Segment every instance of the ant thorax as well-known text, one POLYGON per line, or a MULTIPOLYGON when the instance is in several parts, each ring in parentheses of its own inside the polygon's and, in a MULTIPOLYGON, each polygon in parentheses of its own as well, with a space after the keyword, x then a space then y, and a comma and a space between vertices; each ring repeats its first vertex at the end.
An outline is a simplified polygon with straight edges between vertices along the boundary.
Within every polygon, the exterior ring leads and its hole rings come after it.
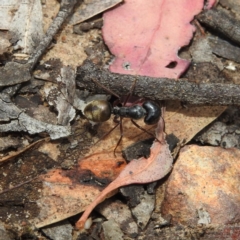
POLYGON ((160 107, 156 102, 135 96, 122 96, 122 97, 115 101, 113 104, 112 114, 122 117, 127 118, 131 118, 132 120, 136 120, 140 119, 144 117, 144 122, 149 125, 152 125, 157 123, 161 115, 161 111, 160 107))
POLYGON ((136 120, 143 118, 147 113, 145 109, 141 106, 137 105, 132 105, 134 106, 123 107, 119 107, 117 106, 113 107, 112 112, 114 115, 126 118, 130 118, 136 120))

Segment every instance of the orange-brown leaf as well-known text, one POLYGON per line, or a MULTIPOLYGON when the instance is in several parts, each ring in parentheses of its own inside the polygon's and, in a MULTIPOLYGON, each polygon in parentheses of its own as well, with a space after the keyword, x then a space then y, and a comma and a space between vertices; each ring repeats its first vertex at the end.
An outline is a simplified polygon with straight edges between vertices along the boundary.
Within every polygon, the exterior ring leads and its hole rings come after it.
POLYGON ((152 144, 150 155, 147 159, 143 157, 137 160, 135 159, 130 162, 123 170, 118 177, 103 190, 98 196, 87 208, 82 216, 76 224, 76 228, 83 228, 84 224, 92 210, 94 209, 96 205, 103 201, 111 192, 120 187, 130 184, 139 183, 137 184, 143 183, 147 183, 158 180, 164 177, 171 169, 173 160, 167 143, 165 142, 163 128, 164 130, 164 122, 162 118, 161 118, 158 124, 156 132, 156 137, 161 141, 156 141, 152 144))

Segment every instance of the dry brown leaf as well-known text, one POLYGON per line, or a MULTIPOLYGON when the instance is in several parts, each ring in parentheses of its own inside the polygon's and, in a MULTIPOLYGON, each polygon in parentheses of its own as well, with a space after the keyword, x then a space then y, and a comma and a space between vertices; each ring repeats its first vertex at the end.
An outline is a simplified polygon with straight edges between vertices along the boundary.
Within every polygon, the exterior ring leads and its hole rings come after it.
POLYGON ((159 121, 156 132, 156 136, 160 141, 156 141, 152 144, 150 155, 147 159, 143 157, 139 159, 135 159, 130 162, 123 170, 118 177, 105 188, 98 196, 87 208, 82 216, 76 224, 76 227, 80 229, 83 228, 86 221, 88 217, 91 212, 96 206, 98 204, 104 200, 111 192, 117 189, 122 186, 137 183, 139 184, 152 182, 160 179, 166 175, 171 169, 173 160, 167 143, 165 142, 164 135, 164 122, 162 117, 159 121))
POLYGON ((40 211, 39 216, 33 221, 37 228, 38 228, 57 222, 81 212, 85 209, 100 192, 102 187, 99 185, 101 181, 110 182, 116 178, 125 165, 125 161, 119 164, 119 158, 104 158, 104 154, 99 160, 95 160, 95 156, 91 156, 79 161, 78 167, 70 170, 55 169, 40 177, 43 182, 42 197, 37 201, 40 211), (90 177, 94 180, 89 183, 84 181, 85 179, 89 180, 90 177))
POLYGON ((166 122, 165 130, 167 134, 173 133, 180 141, 186 143, 190 141, 196 134, 213 121, 227 108, 223 106, 188 106, 184 107, 180 104, 175 101, 171 102, 167 105, 167 111, 165 115, 165 124, 166 122))
MULTIPOLYGON (((121 151, 124 147, 137 141, 148 137, 149 136, 133 125, 129 119, 124 119, 123 122, 124 136, 122 142, 118 148, 116 153, 116 157, 115 159, 113 151, 120 137, 120 133, 119 128, 115 129, 107 138, 100 141, 99 143, 92 146, 88 155, 82 159, 79 160, 78 168, 70 170, 52 170, 47 174, 42 176, 44 189, 43 187, 41 198, 38 201, 38 205, 40 209, 40 214, 34 221, 37 228, 39 228, 54 223, 81 212, 85 210, 86 208, 101 191, 101 186, 92 183, 88 183, 88 186, 80 183, 85 180, 87 173, 91 173, 91 177, 100 183, 101 182, 109 182, 114 180, 119 174, 121 170, 125 167, 126 163, 122 156, 121 151)), ((110 130, 115 124, 112 119, 102 124, 99 129, 99 133, 100 137, 110 130)), ((137 122, 142 126, 145 126, 141 122, 137 122)), ((94 139, 96 142, 99 138, 94 139)))
MULTIPOLYGON (((49 181, 48 176, 44 177, 44 188, 42 198, 37 201, 41 210, 38 218, 35 222, 37 227, 41 227, 56 222, 85 210, 86 208, 100 192, 99 187, 82 185, 69 180, 69 184, 62 183, 62 178, 61 174, 67 171, 53 172, 48 174, 56 175, 55 180, 49 181), (61 208, 57 206, 66 206, 61 208)), ((79 160, 79 169, 89 170, 95 175, 104 180, 109 179, 113 180, 119 175, 120 171, 125 165, 125 161, 122 157, 121 150, 125 147, 141 139, 145 139, 149 137, 148 134, 144 133, 133 125, 129 119, 124 119, 123 122, 124 137, 120 145, 117 150, 117 158, 114 158, 113 151, 120 136, 119 128, 115 129, 107 138, 102 140, 97 144, 92 146, 88 156, 83 159, 79 160), (113 170, 117 168, 117 172, 113 170), (120 166, 119 169, 115 166, 120 166)), ((185 139, 189 140, 203 128, 212 121, 223 111, 223 107, 200 107, 188 108, 186 109, 176 104, 173 106, 167 106, 168 112, 165 113, 166 133, 173 133, 181 140, 185 139)), ((95 140, 96 141, 111 129, 115 124, 112 119, 102 124, 98 130, 99 133, 95 140)), ((153 128, 142 124, 144 121, 137 121, 141 126, 148 129, 152 132, 153 128)), ((85 177, 76 172, 72 175, 77 176, 79 182, 85 177)))
POLYGON ((92 1, 85 1, 73 15, 71 20, 71 24, 75 25, 87 20, 88 19, 92 17, 113 7, 119 3, 123 1, 121 0, 108 0, 102 1, 94 0, 92 1))

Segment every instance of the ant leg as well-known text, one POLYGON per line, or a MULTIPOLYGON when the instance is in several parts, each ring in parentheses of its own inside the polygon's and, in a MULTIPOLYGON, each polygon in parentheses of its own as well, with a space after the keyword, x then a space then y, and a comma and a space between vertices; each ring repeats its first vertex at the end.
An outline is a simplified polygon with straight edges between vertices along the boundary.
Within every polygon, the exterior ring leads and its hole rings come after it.
POLYGON ((130 92, 129 93, 131 97, 132 95, 136 85, 137 80, 135 79, 131 87, 130 92))
POLYGON ((141 105, 147 100, 144 98, 140 98, 138 99, 131 104, 133 105, 141 105))
POLYGON ((102 140, 107 136, 115 129, 117 128, 120 123, 119 121, 112 129, 105 134, 95 143, 94 144, 94 145, 101 141, 102 140))
POLYGON ((160 118, 162 118, 164 125, 163 131, 166 136, 168 135, 165 130, 165 126, 166 126, 164 118, 164 113, 166 109, 166 101, 164 100, 161 101, 162 108, 161 113, 162 113, 160 118))
POLYGON ((144 132, 155 138, 157 141, 161 143, 162 142, 158 139, 157 139, 155 135, 149 132, 145 129, 143 128, 139 125, 132 119, 131 120, 131 121, 136 127, 140 129, 144 132))
POLYGON ((122 117, 121 117, 118 124, 120 125, 120 137, 114 150, 114 155, 116 158, 116 150, 122 140, 123 136, 123 132, 122 121, 122 117))
POLYGON ((120 97, 118 94, 106 87, 100 83, 96 80, 95 79, 91 79, 91 81, 92 81, 99 86, 99 87, 103 89, 108 93, 112 95, 113 95, 119 99, 120 97))
POLYGON ((119 116, 117 115, 115 115, 113 119, 113 122, 116 123, 120 123, 120 120, 118 120, 119 116))
POLYGON ((128 94, 125 99, 124 104, 123 102, 123 106, 125 106, 128 100, 132 95, 136 85, 136 81, 138 80, 135 79, 128 94))

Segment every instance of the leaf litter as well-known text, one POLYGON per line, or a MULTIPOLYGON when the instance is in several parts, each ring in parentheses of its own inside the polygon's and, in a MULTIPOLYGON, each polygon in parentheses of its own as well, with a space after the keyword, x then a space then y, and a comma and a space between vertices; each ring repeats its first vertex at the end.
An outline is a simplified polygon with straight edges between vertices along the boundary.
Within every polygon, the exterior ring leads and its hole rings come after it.
MULTIPOLYGON (((155 170, 155 166, 153 163, 157 162, 157 152, 154 151, 157 150, 161 150, 160 146, 156 146, 159 144, 155 143, 152 148, 153 148, 152 154, 149 159, 133 160, 129 168, 127 166, 125 171, 119 175, 118 180, 114 181, 113 183, 109 185, 110 187, 106 189, 101 193, 99 193, 99 190, 89 189, 81 190, 84 194, 84 192, 92 191, 92 195, 88 199, 82 200, 84 199, 84 195, 82 195, 81 200, 81 201, 85 201, 86 200, 85 204, 82 205, 77 203, 79 201, 72 200, 75 198, 74 197, 69 191, 67 195, 72 197, 73 199, 71 200, 72 204, 74 202, 76 207, 73 210, 75 211, 70 211, 66 209, 62 212, 62 214, 58 215, 59 209, 58 210, 54 212, 55 207, 54 209, 53 204, 52 207, 48 206, 48 209, 52 209, 51 212, 52 214, 48 215, 48 214, 43 217, 40 217, 41 221, 37 223, 37 227, 40 227, 60 220, 64 218, 68 217, 84 210, 87 206, 92 200, 95 197, 99 194, 99 198, 102 198, 99 202, 105 198, 107 194, 111 192, 111 189, 116 189, 120 186, 128 185, 135 182, 133 181, 138 181, 134 183, 143 183, 154 181, 155 181, 154 178, 151 178, 151 175, 148 170, 144 174, 144 163, 146 168, 146 165, 147 167, 149 162, 150 166, 150 173, 152 171, 151 170, 155 170), (136 172, 136 170, 140 168, 140 172, 136 175, 137 177, 135 178, 135 174, 128 179, 125 178, 130 174, 128 172, 131 171, 131 168, 135 168, 136 167, 132 173, 136 172), (63 213, 65 211, 69 212, 68 213, 67 215, 63 213), (154 155, 156 159, 154 159, 153 154, 156 154, 154 155), (149 176, 144 176, 149 173, 149 176), (139 167, 139 163, 141 163, 140 165, 139 167)), ((86 159, 81 160, 82 162, 81 166, 84 168, 89 168, 87 169, 92 170, 99 167, 95 166, 100 165, 102 165, 98 162, 109 159, 113 161, 112 150, 111 151, 112 145, 108 150, 110 150, 106 152, 103 148, 102 151, 99 147, 98 150, 94 155, 95 156, 93 159, 93 155, 89 157, 86 157, 86 159), (93 164, 88 164, 91 162, 93 164), (86 164, 85 166, 83 165, 86 164)), ((165 173, 165 175, 163 174, 156 173, 156 179, 159 179, 167 174, 167 172, 170 171, 171 167, 170 166, 168 170, 169 171, 164 172, 162 168, 162 173, 165 173)), ((124 165, 122 166, 125 166, 124 160, 120 157, 115 160, 122 161, 123 161, 124 165)), ((73 189, 75 193, 80 190, 73 189)), ((57 178, 60 184, 61 178, 57 178)), ((54 189, 54 185, 51 185, 51 189, 54 189)), ((64 195, 63 194, 60 198, 64 199, 64 195)), ((81 221, 79 225, 80 225, 84 224, 81 221)), ((59 191, 55 190, 53 191, 56 193, 59 191)), ((101 166, 99 166, 100 171, 101 173, 101 166)), ((167 154, 169 154, 169 150, 167 150, 167 154)), ((171 165, 172 163, 172 157, 170 158, 171 160, 171 165)), ((96 202, 92 204, 98 204, 98 202, 96 202)), ((52 174, 50 173, 49 172, 48 176, 52 174)), ((79 175, 79 178, 81 178, 81 175, 79 175)), ((92 206, 94 205, 90 205, 89 208, 92 206)), ((55 173, 53 172, 53 174, 57 174, 55 173)), ((48 179, 46 176, 46 180, 48 179)), ((50 198, 50 194, 48 197, 50 198)), ((91 149, 92 150, 95 148, 91 149)), ((158 159, 161 160, 163 159, 158 159)))
MULTIPOLYGON (((102 155, 101 157, 99 154, 99 158, 102 159, 106 158, 107 157, 102 155)), ((78 210, 77 212, 76 208, 74 214, 75 214, 80 211, 78 210)), ((124 173, 122 177, 126 176, 124 175, 124 173)), ((109 165, 108 168, 111 168, 109 165)), ((67 212, 69 209, 66 209, 67 212)), ((57 191, 56 194, 58 194, 57 191)), ((76 206, 79 207, 79 205, 76 206)), ((66 191, 65 194, 66 196, 66 191)), ((118 186, 117 184, 116 186, 118 186)), ((66 203, 68 203, 67 201, 66 203)), ((129 73, 129 72, 128 71, 128 73, 129 73)), ((133 163, 133 165, 134 165, 134 164, 133 163)), ((126 175, 127 175, 127 174, 126 173, 126 175)), ((121 176, 121 175, 120 174, 120 176, 121 176)), ((134 178, 133 179, 134 181, 134 178)), ((119 184, 120 184, 120 183, 119 182, 119 184)), ((86 191, 87 191, 87 190, 86 189, 86 191)), ((60 208, 60 205, 59 206, 60 208)), ((59 210, 59 209, 58 208, 58 210, 59 210)), ((68 214, 68 216, 69 216, 69 215, 68 214)))
POLYGON ((111 155, 108 153, 93 154, 88 156, 83 159, 79 160, 77 167, 69 170, 54 169, 45 174, 41 175, 40 178, 43 184, 43 188, 41 192, 41 197, 37 200, 37 204, 40 209, 40 213, 33 221, 36 227, 39 228, 62 220, 77 214, 85 210, 85 209, 100 192, 107 182, 113 181, 119 174, 126 164, 121 158, 112 159, 112 150, 111 155))
POLYGON ((97 197, 87 208, 82 216, 76 224, 76 227, 80 229, 83 228, 86 221, 88 217, 92 210, 110 194, 114 191, 120 187, 131 184, 140 184, 152 182, 160 179, 164 177, 172 168, 173 159, 170 152, 169 147, 165 140, 164 135, 164 121, 162 117, 161 117, 158 123, 156 131, 156 137, 159 141, 155 140, 150 150, 150 155, 148 158, 142 157, 141 158, 132 160, 121 172, 118 177, 105 188, 97 197))

